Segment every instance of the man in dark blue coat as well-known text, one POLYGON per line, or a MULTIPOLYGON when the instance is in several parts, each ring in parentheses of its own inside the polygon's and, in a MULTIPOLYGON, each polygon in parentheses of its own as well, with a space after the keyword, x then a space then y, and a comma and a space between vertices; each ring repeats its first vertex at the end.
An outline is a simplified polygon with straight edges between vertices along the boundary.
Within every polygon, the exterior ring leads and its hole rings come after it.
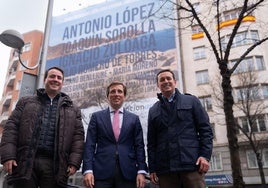
POLYGON ((205 188, 204 175, 209 170, 209 161, 211 156, 213 144, 213 135, 208 116, 204 110, 199 100, 195 96, 182 94, 175 88, 176 84, 174 73, 168 69, 160 71, 157 75, 157 85, 161 92, 158 95, 159 101, 157 102, 150 108, 148 118, 148 129, 147 142, 149 170, 151 181, 156 184, 159 184, 160 188, 176 188, 180 187, 187 188, 205 188))
POLYGON ((107 88, 107 96, 110 104, 109 108, 93 113, 89 125, 84 153, 83 164, 84 183, 86 187, 93 188, 143 188, 145 184, 145 174, 147 170, 147 166, 145 160, 145 155, 143 133, 139 117, 123 108, 123 103, 126 96, 127 90, 124 84, 120 82, 112 82, 107 88), (112 130, 114 129, 113 120, 117 110, 119 113, 119 136, 112 130))

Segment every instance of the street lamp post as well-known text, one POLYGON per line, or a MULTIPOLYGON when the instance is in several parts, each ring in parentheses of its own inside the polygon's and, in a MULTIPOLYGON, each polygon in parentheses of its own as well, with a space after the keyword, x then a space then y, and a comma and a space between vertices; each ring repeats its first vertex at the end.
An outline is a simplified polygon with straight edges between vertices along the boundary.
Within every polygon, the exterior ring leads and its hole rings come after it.
POLYGON ((18 56, 20 64, 27 69, 33 70, 37 68, 39 65, 39 63, 31 67, 25 65, 22 61, 20 56, 22 52, 22 49, 25 44, 23 37, 18 31, 14 30, 6 30, 0 34, 0 41, 4 44, 10 47, 15 49, 18 53, 18 56))
POLYGON ((48 0, 48 4, 46 16, 46 19, 44 33, 44 37, 41 52, 40 59, 40 63, 39 74, 37 78, 37 88, 43 87, 43 82, 45 70, 47 54, 47 50, 49 38, 51 25, 52 17, 53 10, 54 0, 48 0))

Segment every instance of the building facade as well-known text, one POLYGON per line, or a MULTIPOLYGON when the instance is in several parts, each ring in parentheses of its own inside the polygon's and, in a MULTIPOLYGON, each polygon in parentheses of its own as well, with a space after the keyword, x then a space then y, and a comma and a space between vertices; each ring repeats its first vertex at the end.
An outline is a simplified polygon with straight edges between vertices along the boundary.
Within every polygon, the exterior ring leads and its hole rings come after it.
MULTIPOLYGON (((221 87, 221 79, 218 64, 211 46, 205 33, 197 22, 194 21, 190 23, 189 20, 179 19, 179 36, 180 40, 183 80, 185 92, 198 96, 205 109, 208 111, 214 132, 214 145, 212 158, 210 162, 211 166, 209 171, 206 175, 206 182, 209 187, 227 187, 232 185, 232 173, 225 118, 223 110, 223 101, 221 87)), ((268 73, 267 69, 268 63, 268 44, 266 41, 248 54, 236 69, 231 78, 231 82, 233 89, 234 104, 233 109, 235 118, 240 128, 238 131, 238 140, 242 172, 244 181, 248 187, 258 187, 261 182, 257 159, 252 149, 257 149, 261 156, 266 182, 268 182, 268 146, 263 143, 268 143, 268 73), (245 135, 249 135, 256 148, 251 147, 249 140, 245 135)), ((229 38, 234 26, 237 22, 241 10, 243 6, 244 1, 228 1, 230 0, 219 1, 219 17, 215 11, 216 1, 200 1, 191 1, 199 17, 211 35, 211 38, 217 48, 221 42, 223 55, 229 38), (220 24, 217 27, 217 18, 220 24), (219 40, 218 30, 220 34, 219 40)), ((268 4, 266 2, 248 15, 244 17, 232 44, 228 65, 230 69, 242 54, 252 45, 263 38, 267 37, 267 30, 265 24, 265 20, 268 15, 268 4)), ((183 11, 178 15, 185 18, 188 14, 183 11)))

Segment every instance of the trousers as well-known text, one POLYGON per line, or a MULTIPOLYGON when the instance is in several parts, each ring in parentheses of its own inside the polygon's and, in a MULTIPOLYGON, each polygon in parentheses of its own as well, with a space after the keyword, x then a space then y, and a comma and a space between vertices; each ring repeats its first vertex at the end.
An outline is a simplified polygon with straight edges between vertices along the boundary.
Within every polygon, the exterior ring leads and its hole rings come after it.
POLYGON ((29 180, 21 180, 14 182, 13 187, 14 188, 62 188, 61 186, 57 185, 57 183, 55 177, 53 163, 53 159, 48 157, 37 156, 35 159, 31 177, 29 180))
POLYGON ((204 173, 200 173, 197 171, 193 171, 195 172, 172 172, 160 175, 158 175, 159 183, 159 187, 162 188, 205 188, 205 186, 204 173))
POLYGON ((120 165, 118 159, 116 162, 115 173, 114 177, 109 178, 104 180, 95 180, 95 184, 94 188, 136 188, 136 183, 135 181, 131 181, 127 180, 124 178, 120 168, 120 165))

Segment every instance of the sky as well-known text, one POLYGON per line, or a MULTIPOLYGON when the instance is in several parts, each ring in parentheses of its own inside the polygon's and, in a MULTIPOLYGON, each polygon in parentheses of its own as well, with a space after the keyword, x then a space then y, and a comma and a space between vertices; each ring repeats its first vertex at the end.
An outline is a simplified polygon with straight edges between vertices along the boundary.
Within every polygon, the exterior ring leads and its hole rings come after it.
MULTIPOLYGON (((34 30, 39 30, 44 32, 45 23, 46 21, 47 9, 49 0, 0 0, 0 33, 6 30, 10 29, 18 31, 22 34, 34 30)), ((64 14, 79 9, 84 8, 93 4, 104 2, 106 0, 54 0, 53 7, 53 16, 64 14)), ((0 84, 0 100, 2 97, 3 90, 6 74, 8 67, 9 56, 11 51, 11 48, 7 46, 0 42, 0 77, 1 75, 0 84)))

